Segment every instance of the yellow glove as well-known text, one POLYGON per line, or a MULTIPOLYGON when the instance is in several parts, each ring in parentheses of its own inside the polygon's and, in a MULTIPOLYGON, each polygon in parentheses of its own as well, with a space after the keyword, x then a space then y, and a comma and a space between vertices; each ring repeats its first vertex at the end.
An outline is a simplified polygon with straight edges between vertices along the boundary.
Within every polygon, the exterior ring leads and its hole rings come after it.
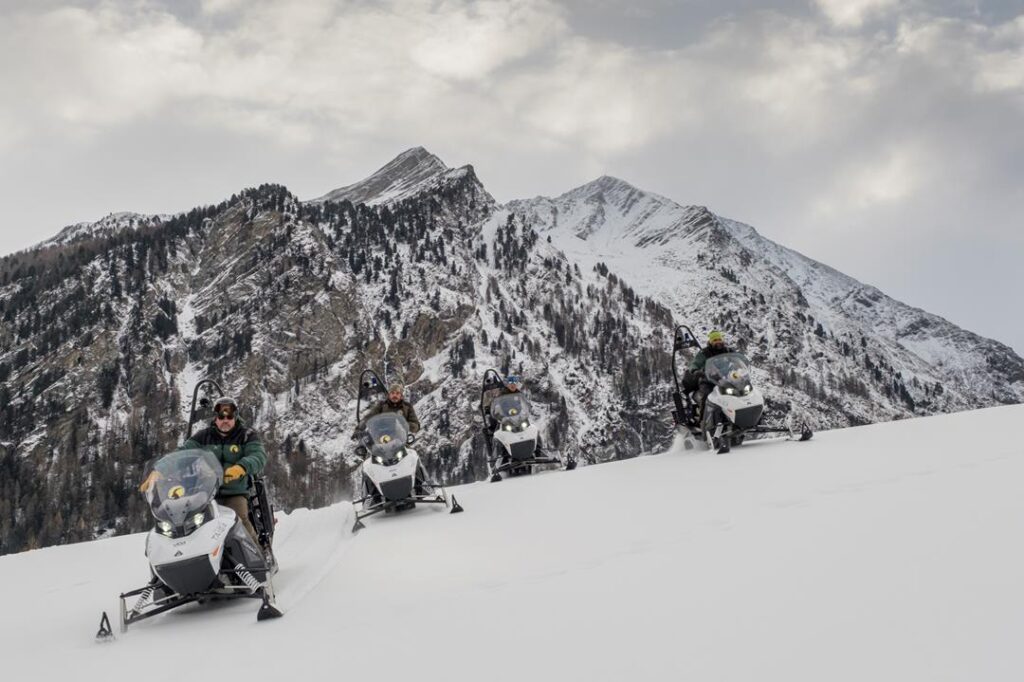
POLYGON ((236 464, 227 468, 224 473, 224 482, 229 483, 243 477, 247 474, 245 468, 240 465, 236 464))
POLYGON ((139 486, 139 491, 143 493, 147 492, 155 483, 160 477, 160 474, 156 471, 152 471, 147 477, 139 486))

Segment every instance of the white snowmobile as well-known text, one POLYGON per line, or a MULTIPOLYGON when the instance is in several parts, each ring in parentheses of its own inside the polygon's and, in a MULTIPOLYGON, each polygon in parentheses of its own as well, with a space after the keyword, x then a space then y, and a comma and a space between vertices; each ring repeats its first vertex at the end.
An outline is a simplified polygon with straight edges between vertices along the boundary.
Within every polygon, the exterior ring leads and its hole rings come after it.
MULTIPOLYGON (((384 412, 371 416, 362 424, 360 407, 363 398, 385 393, 384 385, 373 370, 365 370, 361 378, 361 387, 357 403, 357 424, 363 425, 354 437, 360 444, 356 452, 364 457, 362 469, 363 496, 352 503, 356 506, 356 520, 353 531, 364 528, 363 519, 382 512, 387 513, 403 511, 415 507, 417 503, 450 505, 443 486, 429 481, 419 455, 411 446, 415 440, 415 435, 410 433, 408 422, 402 414, 395 412, 384 412)), ((457 513, 464 510, 452 496, 450 513, 457 513)))
MULTIPOLYGON (((672 366, 675 383, 673 416, 677 425, 684 429, 694 439, 704 441, 708 447, 722 454, 747 440, 784 436, 792 440, 807 441, 814 433, 804 424, 796 431, 790 423, 783 427, 766 426, 760 423, 764 408, 764 396, 751 382, 749 361, 743 353, 734 352, 721 354, 707 359, 701 383, 707 386, 707 395, 704 406, 697 404, 689 393, 681 391, 677 367, 677 353, 687 348, 701 348, 689 327, 680 324, 675 333, 672 366)), ((685 447, 692 448, 692 443, 688 440, 685 447)))
POLYGON ((271 563, 249 536, 242 522, 232 510, 216 503, 215 498, 223 477, 223 469, 213 454, 200 448, 170 453, 159 459, 151 469, 152 483, 144 495, 157 522, 146 539, 146 553, 153 577, 147 586, 121 595, 121 633, 126 632, 130 624, 186 604, 218 598, 254 597, 263 601, 256 619, 274 618, 283 615, 274 605, 271 563), (129 608, 126 601, 135 597, 134 605, 129 608))
MULTIPOLYGON (((273 536, 273 513, 261 478, 254 476, 254 484, 250 488, 250 518, 261 544, 255 544, 234 511, 215 502, 223 479, 223 468, 215 456, 205 449, 190 449, 169 453, 151 463, 144 472, 149 485, 143 494, 155 519, 155 525, 147 536, 145 553, 150 562, 151 580, 146 586, 120 595, 120 629, 123 634, 131 624, 189 603, 220 599, 247 598, 260 599, 262 603, 257 615, 257 621, 280 617, 283 613, 276 607, 272 579, 278 568, 269 545, 273 536)), ((203 380, 195 387, 187 434, 195 420, 196 399, 201 385, 210 384, 220 394, 220 388, 212 380, 203 380)), ((113 634, 105 611, 96 638, 102 641, 112 639, 113 634)), ((200 405, 210 407, 205 398, 200 405)))
MULTIPOLYGON (((492 473, 491 482, 502 481, 502 472, 514 476, 531 474, 535 465, 563 464, 559 458, 544 455, 540 450, 539 427, 529 419, 529 402, 524 394, 519 392, 500 393, 507 385, 495 369, 488 369, 484 375, 479 406, 480 416, 474 420, 483 430, 492 473), (488 392, 500 394, 493 397, 489 405, 484 404, 488 392)), ((576 468, 576 459, 569 455, 565 464, 566 471, 576 468)))

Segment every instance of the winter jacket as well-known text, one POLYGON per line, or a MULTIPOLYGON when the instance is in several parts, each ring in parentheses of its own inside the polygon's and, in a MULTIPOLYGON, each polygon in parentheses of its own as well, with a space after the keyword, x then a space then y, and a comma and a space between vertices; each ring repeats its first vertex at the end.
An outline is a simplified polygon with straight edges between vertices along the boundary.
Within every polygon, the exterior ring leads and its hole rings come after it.
POLYGON ((375 415, 385 412, 396 412, 401 413, 409 425, 410 432, 415 433, 419 431, 420 427, 420 423, 412 404, 404 400, 400 403, 396 404, 386 399, 369 409, 365 414, 360 425, 361 427, 365 425, 367 419, 375 415))
POLYGON ((214 423, 192 435, 180 449, 191 449, 195 448, 208 450, 218 458, 224 469, 236 464, 241 465, 246 471, 248 475, 228 483, 223 483, 218 494, 224 496, 247 494, 251 476, 262 472, 266 464, 267 456, 259 436, 254 430, 247 428, 242 420, 238 419, 233 429, 226 434, 219 432, 214 423))
POLYGON ((713 348, 709 343, 697 353, 691 361, 687 369, 692 373, 703 372, 707 359, 722 354, 734 352, 731 348, 724 346, 718 349, 713 348))
POLYGON ((483 392, 483 405, 485 413, 489 416, 490 411, 490 407, 494 399, 502 395, 514 394, 520 394, 524 392, 520 391, 514 391, 503 385, 483 392))

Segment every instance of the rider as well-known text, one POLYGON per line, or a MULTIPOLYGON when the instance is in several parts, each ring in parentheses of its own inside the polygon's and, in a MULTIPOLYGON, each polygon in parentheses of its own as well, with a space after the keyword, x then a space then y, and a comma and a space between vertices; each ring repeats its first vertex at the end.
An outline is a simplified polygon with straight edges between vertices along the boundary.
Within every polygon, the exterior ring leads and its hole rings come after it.
MULTIPOLYGON (((523 386, 523 381, 519 376, 511 375, 505 377, 501 384, 484 392, 482 403, 486 417, 484 425, 484 432, 488 453, 493 450, 493 434, 499 425, 490 412, 491 405, 496 398, 503 395, 518 394, 522 392, 523 386)), ((538 458, 544 457, 544 452, 539 435, 535 443, 534 456, 538 458)))
POLYGON ((494 399, 501 395, 514 394, 521 392, 523 385, 522 379, 515 375, 509 375, 497 386, 487 390, 483 393, 482 400, 483 409, 486 416, 485 431, 488 441, 493 434, 498 425, 497 421, 490 415, 490 408, 494 399))
POLYGON ((266 454, 257 432, 247 427, 238 415, 238 405, 236 400, 229 396, 221 396, 214 404, 213 409, 215 417, 209 426, 193 434, 180 449, 206 449, 215 455, 224 467, 224 481, 218 493, 217 502, 222 505, 231 508, 242 521, 251 538, 258 544, 257 534, 250 520, 248 501, 249 477, 262 472, 266 464, 266 454))
POLYGON ((404 387, 401 382, 396 381, 389 384, 387 397, 368 410, 355 431, 361 432, 365 425, 366 420, 372 416, 386 412, 400 412, 407 422, 411 433, 417 433, 420 429, 420 424, 413 405, 404 399, 404 387))
MULTIPOLYGON (((414 433, 420 431, 420 423, 412 404, 404 399, 404 387, 401 382, 395 381, 388 386, 388 393, 386 398, 367 410, 352 436, 353 440, 361 441, 365 435, 365 426, 368 419, 376 415, 389 412, 396 412, 401 414, 408 424, 410 433, 414 433)), ((369 481, 364 479, 364 483, 371 505, 378 504, 381 498, 369 481)), ((423 487, 426 476, 421 463, 420 468, 417 472, 416 493, 420 495, 427 493, 423 487)))
MULTIPOLYGON (((224 467, 223 482, 219 489, 216 502, 233 510, 241 521, 250 537, 259 545, 258 537, 249 517, 248 498, 249 476, 261 473, 266 463, 266 454, 258 434, 237 417, 238 406, 234 398, 222 395, 214 404, 215 417, 209 426, 193 434, 178 450, 203 449, 210 451, 224 467)), ((154 469, 139 486, 140 492, 147 492, 160 474, 154 469)))
POLYGON ((686 393, 691 394, 691 398, 697 406, 698 416, 703 413, 704 403, 712 387, 704 379, 704 370, 707 359, 726 353, 734 351, 726 345, 724 332, 713 330, 708 335, 707 345, 696 354, 690 363, 683 377, 683 388, 686 393))

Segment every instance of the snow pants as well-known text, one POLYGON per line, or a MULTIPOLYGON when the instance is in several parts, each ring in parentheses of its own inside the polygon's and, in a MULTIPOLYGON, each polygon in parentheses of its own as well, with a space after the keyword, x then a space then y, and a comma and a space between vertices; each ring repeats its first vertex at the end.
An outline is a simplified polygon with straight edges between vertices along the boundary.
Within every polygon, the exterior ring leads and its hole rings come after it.
POLYGON ((246 530, 254 542, 259 547, 258 537, 249 517, 248 495, 230 495, 216 498, 218 503, 233 510, 242 521, 246 530))

